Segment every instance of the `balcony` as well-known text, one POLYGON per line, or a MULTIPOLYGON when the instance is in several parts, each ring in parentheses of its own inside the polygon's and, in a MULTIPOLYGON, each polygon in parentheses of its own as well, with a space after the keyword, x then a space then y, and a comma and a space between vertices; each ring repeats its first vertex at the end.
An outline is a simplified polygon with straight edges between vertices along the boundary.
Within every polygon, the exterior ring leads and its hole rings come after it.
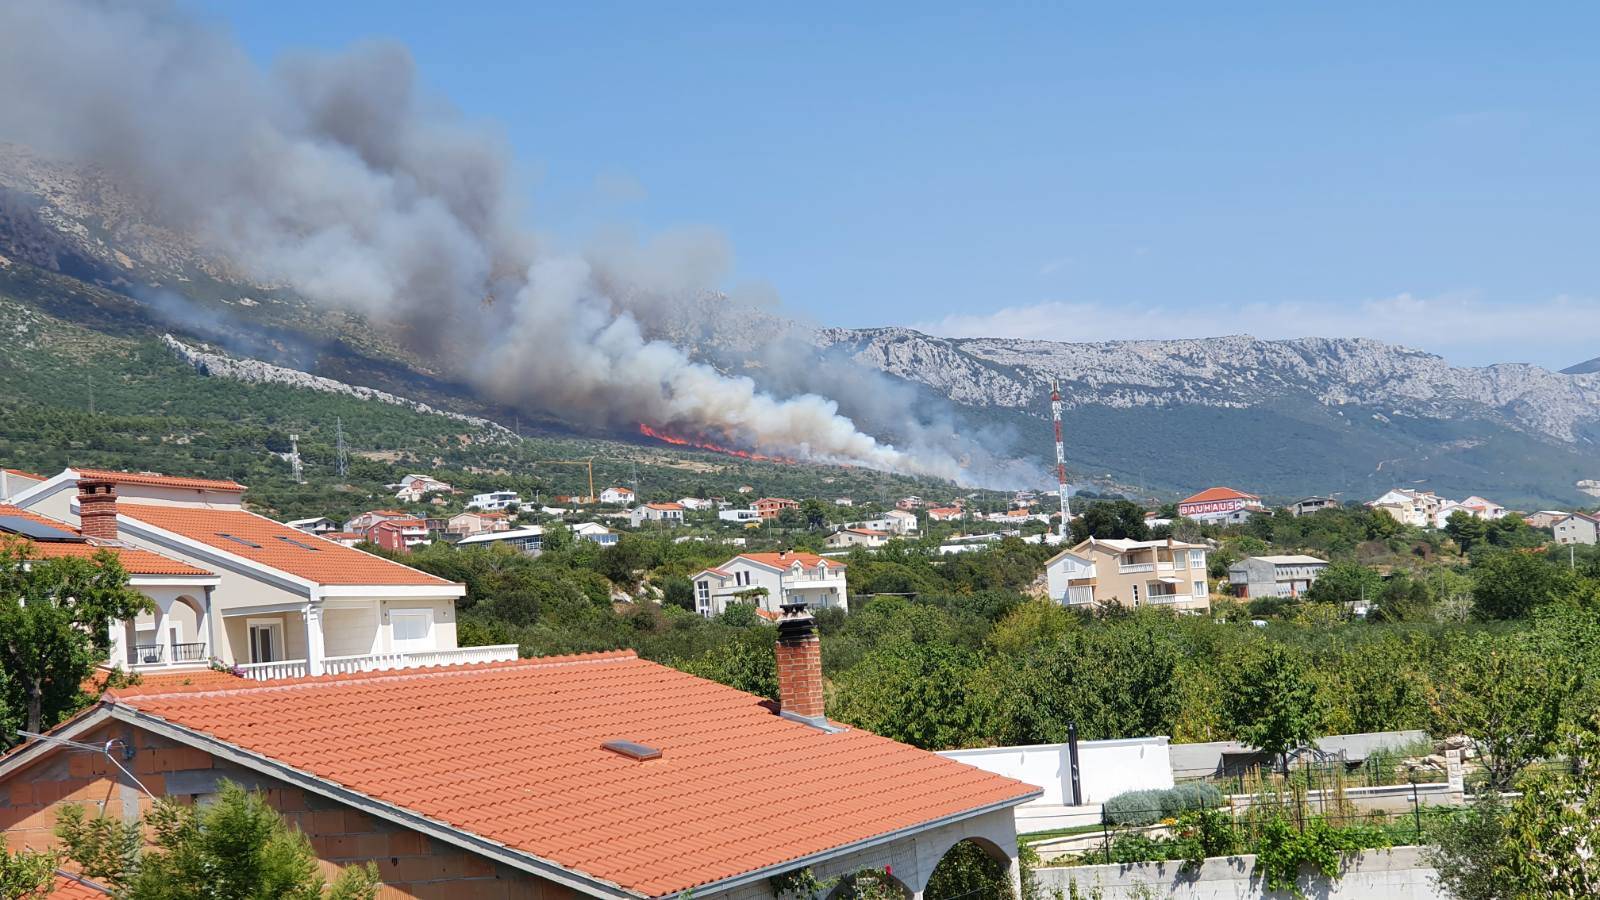
POLYGON ((170 647, 170 659, 167 645, 158 643, 152 644, 137 644, 132 647, 132 656, 130 661, 133 668, 142 670, 161 667, 203 663, 208 660, 207 645, 203 642, 174 644, 170 647))
POLYGON ((1147 573, 1155 571, 1155 563, 1124 563, 1119 565, 1119 573, 1126 574, 1147 573))
POLYGON ((1170 605, 1192 601, 1192 594, 1175 594, 1153 594, 1147 595, 1147 603, 1151 605, 1170 605))
MULTIPOLYGON (((518 646, 513 644, 469 647, 429 651, 401 652, 333 657, 322 659, 322 667, 325 674, 343 674, 436 666, 459 665, 509 661, 518 658, 518 646)), ((308 661, 301 659, 239 665, 237 668, 244 677, 259 680, 304 677, 311 674, 308 661)))

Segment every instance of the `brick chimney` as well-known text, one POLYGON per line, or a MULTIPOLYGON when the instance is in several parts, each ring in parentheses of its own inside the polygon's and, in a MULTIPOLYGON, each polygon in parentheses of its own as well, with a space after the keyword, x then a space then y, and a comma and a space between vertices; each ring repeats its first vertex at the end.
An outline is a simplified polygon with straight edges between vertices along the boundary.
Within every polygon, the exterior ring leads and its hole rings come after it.
POLYGON ((119 533, 117 522, 117 497, 115 485, 112 481, 80 479, 78 483, 78 493, 80 528, 85 537, 114 541, 118 539, 119 533))
POLYGON ((775 650, 780 699, 780 713, 786 717, 800 720, 821 727, 826 727, 819 637, 816 631, 815 622, 804 602, 781 605, 782 615, 778 622, 778 638, 775 650))

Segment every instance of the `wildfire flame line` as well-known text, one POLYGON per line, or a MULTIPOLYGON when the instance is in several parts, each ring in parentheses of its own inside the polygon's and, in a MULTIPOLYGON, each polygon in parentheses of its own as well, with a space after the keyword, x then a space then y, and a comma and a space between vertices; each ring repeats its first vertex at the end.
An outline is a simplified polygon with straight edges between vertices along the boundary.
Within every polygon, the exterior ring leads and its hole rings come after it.
POLYGON ((797 465, 799 460, 789 457, 766 454, 730 448, 707 441, 687 438, 666 433, 640 422, 638 426, 640 434, 668 444, 694 448, 754 461, 774 462, 789 465, 797 465))

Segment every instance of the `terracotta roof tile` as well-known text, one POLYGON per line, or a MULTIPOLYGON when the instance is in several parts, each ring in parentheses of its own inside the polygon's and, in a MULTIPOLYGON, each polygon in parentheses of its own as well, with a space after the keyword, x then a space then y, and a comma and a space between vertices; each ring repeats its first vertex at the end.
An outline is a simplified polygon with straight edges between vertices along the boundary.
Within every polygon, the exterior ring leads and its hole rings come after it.
POLYGON ((1258 496, 1226 487, 1213 487, 1191 496, 1180 502, 1180 505, 1186 504, 1235 499, 1258 500, 1258 496))
POLYGON ((846 564, 836 559, 828 559, 812 553, 800 551, 786 551, 784 552, 756 552, 739 554, 735 559, 741 558, 774 568, 787 569, 797 561, 806 567, 813 567, 822 562, 827 562, 830 567, 846 568, 846 564))
MULTIPOLYGON (((107 549, 116 556, 129 574, 155 576, 167 575, 184 576, 208 576, 214 573, 151 551, 127 547, 109 546, 92 540, 84 543, 66 542, 32 541, 0 531, 0 540, 13 539, 27 543, 29 557, 35 559, 49 559, 67 557, 92 557, 101 549, 107 549)), ((77 527, 8 504, 0 504, 0 515, 21 517, 62 531, 81 536, 81 532, 77 527)))
POLYGON ((322 584, 427 585, 445 586, 452 583, 413 568, 313 535, 244 510, 183 507, 136 503, 123 500, 118 503, 119 514, 260 564, 322 584))
POLYGON ((245 491, 245 486, 229 480, 207 479, 164 475, 159 473, 147 472, 132 473, 109 470, 73 468, 80 478, 111 481, 118 483, 223 491, 233 493, 245 491))
POLYGON ((663 896, 940 819, 1026 799, 1039 789, 855 729, 831 733, 777 716, 763 699, 636 658, 630 651, 482 665, 292 680, 241 689, 119 696, 114 702, 269 757, 341 786, 653 898, 663 896), (660 759, 638 762, 600 747, 620 738, 660 749, 660 759))

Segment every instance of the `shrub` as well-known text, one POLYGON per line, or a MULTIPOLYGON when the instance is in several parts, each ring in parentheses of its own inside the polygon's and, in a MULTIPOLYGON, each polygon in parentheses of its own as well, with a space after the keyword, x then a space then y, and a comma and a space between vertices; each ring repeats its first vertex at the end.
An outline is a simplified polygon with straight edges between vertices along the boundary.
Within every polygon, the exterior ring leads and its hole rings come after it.
POLYGON ((1105 821, 1113 825, 1136 826, 1153 824, 1163 819, 1175 818, 1185 811, 1214 808, 1222 803, 1222 794, 1216 787, 1204 783, 1185 783, 1170 789, 1152 789, 1129 791, 1115 796, 1106 801, 1103 808, 1105 821))

